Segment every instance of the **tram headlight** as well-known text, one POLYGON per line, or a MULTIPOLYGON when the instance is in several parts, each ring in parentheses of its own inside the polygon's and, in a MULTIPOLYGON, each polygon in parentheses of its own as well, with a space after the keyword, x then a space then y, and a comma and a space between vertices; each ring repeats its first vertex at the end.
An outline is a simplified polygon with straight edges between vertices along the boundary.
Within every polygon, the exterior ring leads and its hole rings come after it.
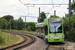
POLYGON ((59 35, 59 38, 63 38, 63 35, 59 35))

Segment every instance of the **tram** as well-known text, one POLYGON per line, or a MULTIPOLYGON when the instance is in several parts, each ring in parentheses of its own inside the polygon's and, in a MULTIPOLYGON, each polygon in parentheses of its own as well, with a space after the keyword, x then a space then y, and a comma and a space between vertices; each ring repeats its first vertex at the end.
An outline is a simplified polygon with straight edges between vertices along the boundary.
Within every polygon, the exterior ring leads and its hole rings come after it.
POLYGON ((36 36, 42 37, 43 38, 45 42, 64 42, 64 32, 63 23, 63 19, 61 18, 48 18, 50 19, 45 19, 44 22, 40 23, 37 23, 35 27, 36 29, 36 36))

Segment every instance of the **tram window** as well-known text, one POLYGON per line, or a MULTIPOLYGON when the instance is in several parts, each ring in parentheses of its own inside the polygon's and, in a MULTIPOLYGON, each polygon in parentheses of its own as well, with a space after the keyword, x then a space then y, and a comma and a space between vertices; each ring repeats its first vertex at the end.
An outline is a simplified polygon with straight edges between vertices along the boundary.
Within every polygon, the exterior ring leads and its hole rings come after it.
POLYGON ((40 32, 40 28, 36 28, 36 32, 40 32))
POLYGON ((41 34, 42 32, 42 27, 41 29, 41 34))
POLYGON ((38 32, 40 33, 41 32, 41 28, 38 28, 38 32))
POLYGON ((42 26, 41 29, 41 33, 45 32, 44 31, 42 26))
POLYGON ((62 33, 62 24, 58 29, 59 31, 57 32, 62 33))
POLYGON ((36 28, 36 32, 38 32, 38 28, 36 28))
POLYGON ((48 33, 48 28, 49 27, 45 26, 45 35, 49 34, 48 33))

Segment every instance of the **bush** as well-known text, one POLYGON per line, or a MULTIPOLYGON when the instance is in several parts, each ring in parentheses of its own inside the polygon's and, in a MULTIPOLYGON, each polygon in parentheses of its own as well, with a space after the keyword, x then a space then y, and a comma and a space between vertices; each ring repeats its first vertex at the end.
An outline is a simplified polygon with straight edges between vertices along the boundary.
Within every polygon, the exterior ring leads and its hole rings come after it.
MULTIPOLYGON (((72 15, 71 18, 71 41, 75 42, 75 15, 72 15)), ((69 18, 67 17, 64 18, 64 23, 65 35, 65 39, 68 40, 69 40, 69 18)))
POLYGON ((0 44, 3 44, 3 38, 4 37, 0 36, 0 44))
POLYGON ((28 29, 26 30, 31 31, 31 27, 30 26, 26 28, 28 29))

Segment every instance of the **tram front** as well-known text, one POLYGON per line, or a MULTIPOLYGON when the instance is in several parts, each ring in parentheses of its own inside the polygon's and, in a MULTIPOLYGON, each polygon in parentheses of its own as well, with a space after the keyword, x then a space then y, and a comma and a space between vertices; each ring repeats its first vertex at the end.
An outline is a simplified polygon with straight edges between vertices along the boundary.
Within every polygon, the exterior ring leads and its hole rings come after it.
POLYGON ((63 24, 63 20, 60 18, 55 18, 53 19, 48 19, 48 24, 49 26, 48 31, 49 29, 48 36, 48 42, 64 42, 64 35, 63 24))

